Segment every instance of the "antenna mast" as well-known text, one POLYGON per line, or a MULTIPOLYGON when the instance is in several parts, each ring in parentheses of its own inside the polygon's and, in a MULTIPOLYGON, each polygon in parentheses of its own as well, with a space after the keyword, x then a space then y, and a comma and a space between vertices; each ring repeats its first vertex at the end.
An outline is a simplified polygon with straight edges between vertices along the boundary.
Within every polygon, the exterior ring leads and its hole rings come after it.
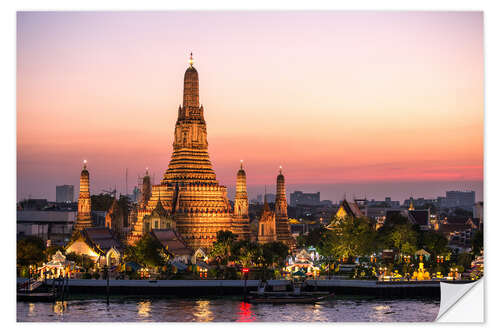
POLYGON ((126 177, 125 181, 126 185, 125 183, 125 192, 127 197, 128 195, 128 168, 126 168, 125 179, 126 177))

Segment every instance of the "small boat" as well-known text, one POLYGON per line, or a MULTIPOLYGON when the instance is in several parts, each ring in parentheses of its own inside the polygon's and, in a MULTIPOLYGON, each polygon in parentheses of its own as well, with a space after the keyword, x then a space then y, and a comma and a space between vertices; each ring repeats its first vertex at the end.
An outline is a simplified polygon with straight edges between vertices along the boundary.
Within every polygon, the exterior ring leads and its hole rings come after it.
POLYGON ((319 296, 309 295, 295 295, 291 294, 283 295, 250 295, 247 299, 248 302, 253 303, 266 303, 279 304, 294 303, 311 304, 319 302, 325 300, 331 296, 333 296, 333 292, 331 294, 319 296))
POLYGON ((18 292, 17 295, 17 301, 21 301, 40 302, 50 302, 54 301, 56 297, 55 297, 54 293, 50 292, 32 293, 24 293, 18 292))
POLYGON ((301 285, 292 285, 293 289, 293 292, 287 291, 265 291, 266 287, 266 284, 259 286, 257 291, 251 291, 247 299, 251 303, 271 303, 275 304, 298 303, 314 303, 322 301, 334 295, 333 293, 316 291, 314 292, 305 292, 301 290, 301 285))

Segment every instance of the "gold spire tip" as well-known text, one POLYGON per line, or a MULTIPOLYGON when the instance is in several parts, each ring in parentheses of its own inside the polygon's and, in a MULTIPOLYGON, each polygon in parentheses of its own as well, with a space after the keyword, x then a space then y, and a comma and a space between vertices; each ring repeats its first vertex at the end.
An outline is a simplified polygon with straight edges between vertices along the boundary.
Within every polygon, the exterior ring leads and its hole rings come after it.
POLYGON ((189 64, 192 68, 194 62, 193 58, 193 54, 191 51, 189 60, 189 64))

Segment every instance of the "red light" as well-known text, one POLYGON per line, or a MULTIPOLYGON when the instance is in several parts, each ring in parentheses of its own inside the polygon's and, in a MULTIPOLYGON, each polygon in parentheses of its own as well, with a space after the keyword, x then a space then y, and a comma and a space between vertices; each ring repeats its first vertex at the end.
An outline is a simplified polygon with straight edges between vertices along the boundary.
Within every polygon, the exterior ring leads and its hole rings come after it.
POLYGON ((248 273, 249 272, 249 268, 243 268, 242 271, 244 273, 248 273))

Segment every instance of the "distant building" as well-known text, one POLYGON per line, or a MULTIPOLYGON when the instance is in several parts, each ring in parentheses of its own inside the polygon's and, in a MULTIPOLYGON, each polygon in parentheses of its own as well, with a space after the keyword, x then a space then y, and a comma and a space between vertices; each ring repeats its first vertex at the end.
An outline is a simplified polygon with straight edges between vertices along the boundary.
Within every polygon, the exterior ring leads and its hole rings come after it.
POLYGON ((73 202, 74 198, 74 186, 72 185, 59 185, 61 186, 56 186, 56 202, 73 202))
POLYGON ((137 203, 139 201, 141 194, 141 193, 140 189, 136 186, 135 186, 132 192, 132 194, 130 198, 133 203, 137 203))
POLYGON ((330 200, 321 200, 320 204, 322 205, 320 206, 327 206, 329 207, 333 205, 333 202, 330 200))
POLYGON ((472 211, 475 203, 475 191, 446 191, 446 207, 453 208, 458 207, 467 210, 472 211))
POLYGON ((385 201, 377 201, 373 199, 369 201, 365 201, 364 204, 364 206, 373 207, 381 207, 392 208, 396 208, 400 207, 400 202, 398 201, 393 201, 392 202, 391 197, 387 197, 383 200, 385 201))
POLYGON ((265 193, 265 201, 267 201, 269 203, 274 203, 276 199, 276 195, 271 193, 267 193, 266 195, 265 193))
POLYGON ((47 199, 26 199, 22 201, 21 201, 18 206, 18 210, 32 211, 37 210, 41 210, 49 206, 47 199))
POLYGON ((291 206, 304 205, 321 205, 320 196, 320 192, 312 193, 305 193, 301 191, 296 191, 290 194, 290 204, 291 206))
POLYGON ((17 235, 19 239, 28 236, 34 236, 39 238, 51 245, 61 246, 68 242, 71 237, 73 226, 76 220, 76 211, 17 211, 17 235))
POLYGON ((419 226, 421 230, 429 230, 431 226, 430 223, 430 209, 415 209, 411 204, 409 209, 386 209, 385 217, 385 221, 390 220, 395 217, 399 215, 403 217, 408 219, 411 223, 419 226))

